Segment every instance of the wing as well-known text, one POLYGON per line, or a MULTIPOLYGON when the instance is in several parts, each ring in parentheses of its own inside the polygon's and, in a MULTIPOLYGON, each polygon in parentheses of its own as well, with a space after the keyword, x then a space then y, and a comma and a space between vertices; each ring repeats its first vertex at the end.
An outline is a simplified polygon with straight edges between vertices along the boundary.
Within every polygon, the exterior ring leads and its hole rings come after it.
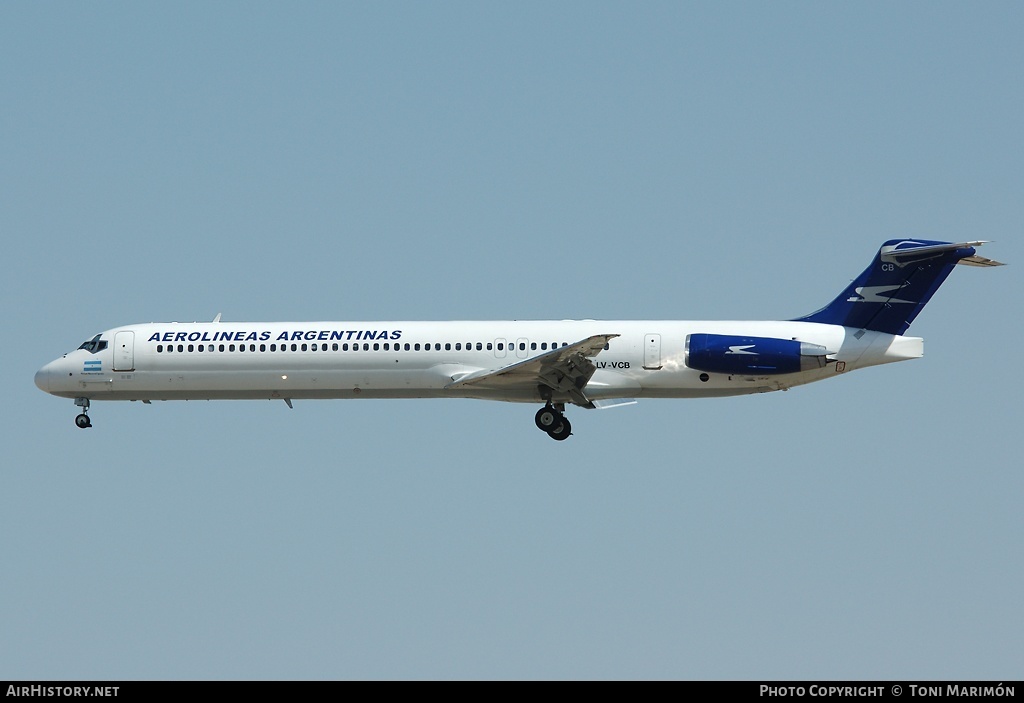
POLYGON ((604 334, 589 337, 583 340, 495 370, 484 370, 467 375, 447 385, 448 390, 475 386, 496 389, 519 387, 532 389, 541 386, 569 395, 574 404, 589 408, 596 407, 582 391, 597 369, 592 361, 617 334, 604 334))

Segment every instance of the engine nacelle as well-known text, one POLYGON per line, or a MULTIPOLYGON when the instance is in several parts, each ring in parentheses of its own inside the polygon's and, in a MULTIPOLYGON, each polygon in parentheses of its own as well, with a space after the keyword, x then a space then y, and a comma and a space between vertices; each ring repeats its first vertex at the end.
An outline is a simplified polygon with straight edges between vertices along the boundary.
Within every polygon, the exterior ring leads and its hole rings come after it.
POLYGON ((827 355, 831 353, 824 346, 787 339, 708 334, 689 334, 686 339, 685 362, 687 367, 703 371, 728 374, 755 374, 760 375, 793 373, 824 368, 828 362, 827 355))

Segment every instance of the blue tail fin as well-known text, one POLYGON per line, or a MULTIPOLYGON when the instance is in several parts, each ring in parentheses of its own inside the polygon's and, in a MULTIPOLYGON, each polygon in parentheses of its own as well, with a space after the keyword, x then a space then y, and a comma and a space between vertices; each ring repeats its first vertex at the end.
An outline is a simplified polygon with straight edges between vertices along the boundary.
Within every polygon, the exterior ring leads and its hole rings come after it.
POLYGON ((958 263, 980 266, 994 266, 1000 263, 976 255, 976 247, 985 242, 951 243, 920 240, 889 240, 882 246, 869 267, 845 290, 828 305, 815 313, 799 318, 795 321, 825 323, 902 335, 958 263))

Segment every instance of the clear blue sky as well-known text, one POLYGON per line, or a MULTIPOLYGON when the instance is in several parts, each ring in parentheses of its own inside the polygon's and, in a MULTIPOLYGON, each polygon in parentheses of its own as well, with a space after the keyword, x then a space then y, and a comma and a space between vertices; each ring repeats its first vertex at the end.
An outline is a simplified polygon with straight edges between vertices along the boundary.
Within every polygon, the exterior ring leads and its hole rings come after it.
POLYGON ((0 7, 0 224, 5 249, 2 317, 9 388, 3 411, 0 483, 0 679, 561 677, 1019 679, 1024 674, 1020 321, 1024 171, 1024 7, 1019 3, 115 3, 4 3, 0 7), (885 238, 996 239, 982 253, 1012 264, 992 271, 960 267, 910 330, 926 339, 926 357, 783 393, 712 401, 650 401, 607 412, 570 411, 576 436, 557 444, 532 427, 533 406, 465 401, 264 402, 94 403, 94 430, 75 429, 73 403, 40 394, 31 381, 36 369, 99 331, 125 323, 161 320, 443 319, 536 318, 772 319, 804 315, 828 301, 863 268, 885 238))

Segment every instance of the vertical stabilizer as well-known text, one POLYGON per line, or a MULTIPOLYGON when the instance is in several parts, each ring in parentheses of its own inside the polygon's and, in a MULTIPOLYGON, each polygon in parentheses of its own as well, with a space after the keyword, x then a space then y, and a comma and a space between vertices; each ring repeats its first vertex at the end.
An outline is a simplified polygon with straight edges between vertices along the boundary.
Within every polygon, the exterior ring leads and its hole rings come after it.
POLYGON ((958 262, 978 266, 999 266, 999 262, 976 256, 976 248, 985 242, 952 243, 921 240, 889 240, 882 246, 869 267, 835 299, 825 307, 796 321, 826 323, 902 336, 958 262))

